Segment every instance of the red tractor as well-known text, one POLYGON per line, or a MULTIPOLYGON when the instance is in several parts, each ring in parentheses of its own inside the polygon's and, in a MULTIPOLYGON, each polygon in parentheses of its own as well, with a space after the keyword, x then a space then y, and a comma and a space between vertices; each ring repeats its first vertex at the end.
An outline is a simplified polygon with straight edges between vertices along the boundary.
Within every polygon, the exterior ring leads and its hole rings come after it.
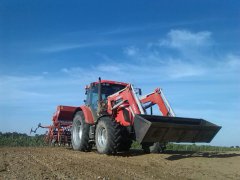
POLYGON ((99 78, 99 82, 94 82, 86 87, 86 97, 85 104, 79 107, 59 106, 57 111, 55 114, 54 125, 61 128, 64 123, 69 127, 71 126, 71 142, 74 150, 86 151, 90 151, 93 145, 96 145, 97 151, 103 154, 114 154, 123 151, 127 151, 130 149, 133 139, 139 142, 145 152, 159 152, 163 151, 166 143, 171 142, 189 142, 193 143, 198 142, 210 142, 221 128, 221 127, 202 119, 176 117, 172 109, 164 95, 161 89, 157 88, 154 92, 143 96, 141 94, 141 89, 136 90, 131 84, 113 81, 103 80, 99 78), (153 115, 153 111, 152 106, 157 105, 162 115, 160 116, 153 115))

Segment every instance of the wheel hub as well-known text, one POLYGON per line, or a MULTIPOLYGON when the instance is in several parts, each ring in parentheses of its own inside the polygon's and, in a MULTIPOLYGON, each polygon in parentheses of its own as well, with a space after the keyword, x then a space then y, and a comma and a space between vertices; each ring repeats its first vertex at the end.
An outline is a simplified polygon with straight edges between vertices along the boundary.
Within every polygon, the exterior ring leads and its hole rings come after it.
POLYGON ((106 146, 107 138, 107 130, 103 127, 101 127, 98 131, 98 135, 97 139, 99 146, 103 147, 106 146))
POLYGON ((77 145, 78 141, 79 143, 82 137, 82 127, 80 122, 78 121, 77 121, 75 126, 73 126, 73 138, 74 144, 75 142, 77 145))

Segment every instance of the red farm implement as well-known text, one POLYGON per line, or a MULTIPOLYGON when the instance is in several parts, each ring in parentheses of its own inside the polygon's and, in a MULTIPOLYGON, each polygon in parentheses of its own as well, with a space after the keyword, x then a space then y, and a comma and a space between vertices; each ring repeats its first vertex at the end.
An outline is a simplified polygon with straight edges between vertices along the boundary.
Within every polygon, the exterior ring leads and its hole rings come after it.
POLYGON ((52 118, 52 125, 46 126, 39 124, 37 128, 34 130, 31 129, 30 133, 34 132, 35 133, 38 128, 43 128, 47 129, 45 136, 45 142, 50 145, 70 145, 71 143, 71 136, 72 116, 72 112, 74 112, 76 108, 77 107, 65 106, 58 106, 57 109, 52 118))

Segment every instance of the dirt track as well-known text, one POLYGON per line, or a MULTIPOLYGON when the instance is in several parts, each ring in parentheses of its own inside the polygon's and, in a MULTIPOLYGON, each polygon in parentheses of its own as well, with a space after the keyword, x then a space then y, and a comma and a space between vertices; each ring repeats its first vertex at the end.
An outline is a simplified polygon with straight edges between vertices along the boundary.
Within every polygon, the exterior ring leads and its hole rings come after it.
POLYGON ((176 153, 170 152, 166 154, 144 154, 140 151, 134 150, 127 154, 123 154, 116 156, 101 155, 96 152, 92 152, 86 153, 74 151, 64 147, 59 148, 0 148, 0 179, 228 179, 240 179, 240 153, 234 152, 220 153, 196 153, 192 154, 188 152, 176 153))

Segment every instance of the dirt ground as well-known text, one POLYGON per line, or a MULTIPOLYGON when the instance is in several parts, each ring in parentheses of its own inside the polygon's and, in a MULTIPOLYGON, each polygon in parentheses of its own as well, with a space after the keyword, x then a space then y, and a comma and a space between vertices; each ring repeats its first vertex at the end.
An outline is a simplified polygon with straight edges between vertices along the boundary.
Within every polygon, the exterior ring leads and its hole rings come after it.
POLYGON ((0 179, 106 179, 104 180, 111 179, 240 179, 240 152, 212 153, 214 152, 204 153, 178 152, 167 152, 164 154, 143 154, 143 152, 139 150, 133 150, 127 153, 114 156, 100 155, 96 151, 84 153, 84 152, 73 151, 72 149, 64 147, 26 148, 4 148, 0 148, 0 179))

